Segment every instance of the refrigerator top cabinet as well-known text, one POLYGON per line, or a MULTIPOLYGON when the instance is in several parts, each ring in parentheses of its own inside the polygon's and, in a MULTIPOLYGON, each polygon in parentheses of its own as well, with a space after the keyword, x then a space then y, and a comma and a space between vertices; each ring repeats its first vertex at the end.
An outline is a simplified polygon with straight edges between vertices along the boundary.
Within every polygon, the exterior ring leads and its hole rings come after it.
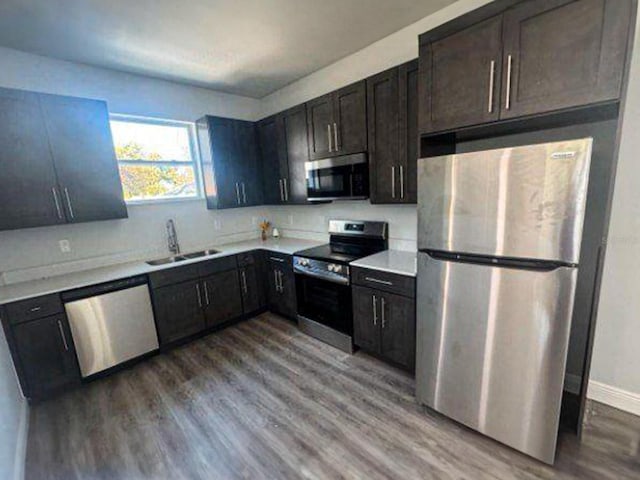
POLYGON ((418 182, 418 249, 422 251, 456 252, 491 257, 534 259, 570 264, 578 264, 587 192, 592 138, 420 159, 419 163, 418 182))

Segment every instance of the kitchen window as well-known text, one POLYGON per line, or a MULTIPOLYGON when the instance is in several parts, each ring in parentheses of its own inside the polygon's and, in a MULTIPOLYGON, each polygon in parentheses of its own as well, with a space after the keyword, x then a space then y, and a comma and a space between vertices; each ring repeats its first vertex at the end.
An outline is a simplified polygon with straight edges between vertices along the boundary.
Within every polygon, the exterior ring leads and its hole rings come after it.
POLYGON ((194 127, 192 123, 120 116, 111 116, 110 122, 125 200, 129 203, 140 203, 201 198, 200 180, 195 143, 194 127))

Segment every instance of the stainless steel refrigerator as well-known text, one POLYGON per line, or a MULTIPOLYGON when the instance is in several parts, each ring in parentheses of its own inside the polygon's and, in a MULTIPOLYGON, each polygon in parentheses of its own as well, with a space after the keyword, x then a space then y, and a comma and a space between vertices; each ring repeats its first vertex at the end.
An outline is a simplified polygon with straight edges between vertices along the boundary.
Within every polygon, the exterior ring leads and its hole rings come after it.
POLYGON ((418 400, 437 411, 488 436, 547 463, 554 461, 569 337, 579 262, 592 142, 591 138, 421 159, 418 164, 418 217, 417 348, 416 382, 418 400))

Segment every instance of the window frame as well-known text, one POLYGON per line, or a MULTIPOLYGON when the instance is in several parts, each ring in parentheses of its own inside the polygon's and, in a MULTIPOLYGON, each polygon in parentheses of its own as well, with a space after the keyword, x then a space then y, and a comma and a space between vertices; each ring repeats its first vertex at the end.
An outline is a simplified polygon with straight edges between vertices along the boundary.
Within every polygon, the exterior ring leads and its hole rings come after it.
MULTIPOLYGON (((127 165, 158 165, 183 167, 188 165, 194 167, 194 175, 196 187, 196 195, 188 197, 164 197, 130 200, 125 199, 125 203, 129 206, 180 202, 187 202, 198 201, 204 199, 204 194, 203 179, 201 169, 201 164, 195 128, 195 123, 191 122, 123 114, 111 113, 109 116, 109 122, 116 121, 149 125, 171 126, 178 127, 186 127, 188 133, 191 162, 172 160, 121 160, 116 157, 118 168, 120 164, 127 165)), ((113 142, 114 148, 115 154, 115 142, 113 142)))

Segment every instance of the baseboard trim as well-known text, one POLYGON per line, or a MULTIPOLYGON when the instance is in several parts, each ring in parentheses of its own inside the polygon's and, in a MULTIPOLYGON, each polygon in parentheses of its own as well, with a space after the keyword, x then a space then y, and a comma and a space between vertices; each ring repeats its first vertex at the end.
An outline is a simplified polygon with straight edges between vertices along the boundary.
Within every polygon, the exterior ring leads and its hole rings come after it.
POLYGON ((25 476, 26 457, 29 421, 29 404, 24 400, 20 414, 20 418, 18 434, 16 441, 16 446, 14 462, 14 480, 24 480, 25 476))
POLYGON ((599 382, 594 381, 590 381, 587 394, 588 398, 624 411, 640 416, 640 394, 631 392, 599 382))

